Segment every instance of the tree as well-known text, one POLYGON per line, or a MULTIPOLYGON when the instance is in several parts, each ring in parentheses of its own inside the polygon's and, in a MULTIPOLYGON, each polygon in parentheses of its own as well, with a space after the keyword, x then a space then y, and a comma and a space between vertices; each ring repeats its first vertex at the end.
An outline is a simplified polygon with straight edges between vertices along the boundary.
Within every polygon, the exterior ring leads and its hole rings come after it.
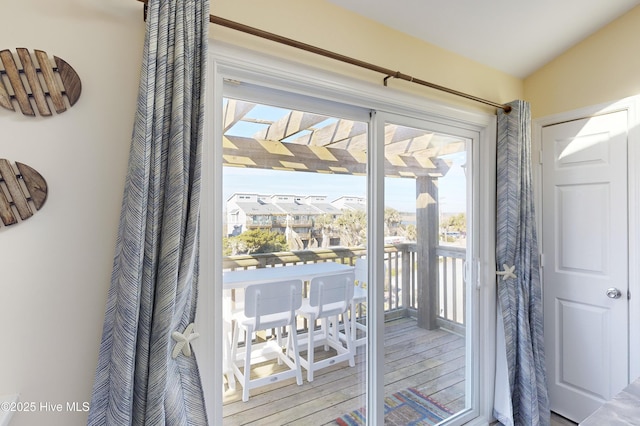
POLYGON ((341 245, 350 247, 360 246, 366 244, 367 221, 366 212, 359 210, 348 210, 344 209, 342 214, 337 218, 332 226, 333 229, 338 231, 340 237, 341 245))
POLYGON ((452 242, 461 237, 466 236, 466 232, 467 226, 466 221, 466 217, 465 213, 459 213, 454 215, 453 215, 442 221, 440 228, 443 235, 440 237, 445 241, 452 242))
POLYGON ((287 244, 285 236, 283 234, 266 230, 257 229, 253 229, 244 232, 237 236, 225 238, 223 242, 223 247, 224 255, 248 254, 263 253, 269 253, 287 250, 287 244))
POLYGON ((384 211, 385 235, 392 236, 398 234, 398 228, 401 223, 402 219, 400 214, 398 210, 390 207, 386 207, 384 211))
POLYGON ((408 241, 417 241, 417 229, 415 225, 413 224, 409 224, 404 228, 403 232, 405 237, 408 241))
POLYGON ((462 234, 466 233, 466 215, 463 213, 459 213, 454 215, 453 215, 442 222, 442 227, 450 231, 454 231, 458 232, 462 234))
POLYGON ((333 215, 325 213, 326 214, 319 215, 312 219, 314 228, 322 233, 322 230, 327 231, 325 232, 331 231, 336 220, 333 215))

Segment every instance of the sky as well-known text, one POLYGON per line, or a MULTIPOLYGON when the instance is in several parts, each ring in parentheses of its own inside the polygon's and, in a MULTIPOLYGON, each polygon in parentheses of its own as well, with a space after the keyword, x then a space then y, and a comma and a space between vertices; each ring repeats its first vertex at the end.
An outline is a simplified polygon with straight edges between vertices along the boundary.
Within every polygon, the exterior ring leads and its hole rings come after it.
MULTIPOLYGON (((266 194, 279 194, 327 196, 327 200, 330 202, 342 196, 366 196, 366 177, 336 174, 321 174, 305 172, 296 172, 230 167, 223 167, 223 195, 226 202, 235 192, 244 192, 266 194)), ((463 159, 459 154, 447 175, 439 180, 439 195, 442 212, 451 212, 455 213, 465 211, 465 179, 464 170, 460 167, 463 159)), ((394 208, 402 212, 415 212, 415 179, 385 178, 385 206, 394 208)))

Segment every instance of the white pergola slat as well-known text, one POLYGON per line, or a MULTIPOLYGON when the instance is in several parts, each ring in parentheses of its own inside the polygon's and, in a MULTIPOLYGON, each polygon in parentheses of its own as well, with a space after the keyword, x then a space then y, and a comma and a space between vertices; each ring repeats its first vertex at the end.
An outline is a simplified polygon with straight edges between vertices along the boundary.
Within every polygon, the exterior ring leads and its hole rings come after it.
MULTIPOLYGON (((327 147, 320 147, 231 136, 225 136, 223 140, 223 165, 231 166, 279 170, 290 170, 323 173, 332 173, 362 175, 366 174, 367 155, 365 151, 327 147)), ((385 159, 385 175, 391 177, 413 177, 422 176, 441 177, 449 171, 450 163, 440 158, 414 155, 387 155, 385 159)))
MULTIPOLYGON (((264 129, 254 133, 251 137, 228 135, 224 137, 223 149, 224 165, 229 166, 303 171, 323 173, 366 174, 366 168, 368 127, 366 123, 294 110, 285 110, 282 116, 274 119, 247 117, 248 113, 255 107, 253 103, 229 99, 224 112, 225 132, 240 121, 264 124, 264 129)), ((418 176, 443 177, 448 171, 451 163, 438 157, 466 150, 466 141, 418 129, 390 124, 385 127, 385 175, 390 176, 414 178, 418 176)))
POLYGON ((223 119, 224 127, 224 132, 228 131, 233 126, 244 118, 246 114, 254 108, 256 104, 237 100, 233 99, 228 99, 224 113, 223 119))
POLYGON ((253 135, 254 139, 259 139, 276 141, 280 141, 307 129, 328 119, 329 117, 321 115, 297 111, 290 111, 289 113, 279 119, 263 130, 253 135))

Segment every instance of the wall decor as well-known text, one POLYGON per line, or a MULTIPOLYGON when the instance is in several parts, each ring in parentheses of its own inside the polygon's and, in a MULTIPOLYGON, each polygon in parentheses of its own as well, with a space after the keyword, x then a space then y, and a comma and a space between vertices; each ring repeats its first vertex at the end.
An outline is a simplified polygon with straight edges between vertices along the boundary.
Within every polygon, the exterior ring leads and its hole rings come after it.
POLYGON ((16 48, 17 57, 8 49, 0 50, 0 106, 10 110, 15 111, 13 103, 17 103, 22 113, 28 116, 36 116, 36 111, 43 116, 52 116, 51 104, 56 113, 62 113, 68 109, 64 99, 66 97, 70 107, 76 103, 81 93, 81 82, 79 76, 71 66, 59 57, 54 56, 52 61, 45 51, 39 50, 34 50, 33 55, 27 48, 16 48), (35 110, 31 102, 35 103, 35 110))
POLYGON ((46 201, 47 195, 47 184, 44 178, 34 169, 22 163, 16 162, 17 171, 7 159, 0 159, 0 219, 5 226, 13 225, 20 220, 25 220, 31 217, 35 213, 33 209, 40 210, 46 201))

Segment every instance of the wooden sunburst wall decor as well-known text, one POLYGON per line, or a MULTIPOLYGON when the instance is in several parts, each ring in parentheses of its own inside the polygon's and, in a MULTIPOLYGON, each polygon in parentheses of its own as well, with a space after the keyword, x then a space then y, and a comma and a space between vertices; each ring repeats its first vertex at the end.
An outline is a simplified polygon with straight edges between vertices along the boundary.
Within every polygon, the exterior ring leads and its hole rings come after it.
POLYGON ((56 56, 51 60, 45 51, 34 50, 33 55, 27 48, 16 48, 16 56, 8 49, 0 50, 0 106, 10 110, 15 111, 14 103, 16 103, 23 114, 27 116, 36 116, 36 111, 42 116, 52 116, 52 108, 58 114, 67 110, 66 97, 69 106, 73 106, 81 95, 81 82, 79 76, 68 63, 56 56))
POLYGON ((47 195, 47 184, 44 178, 34 169, 22 163, 16 162, 16 170, 7 159, 0 159, 0 221, 6 226, 12 225, 17 223, 21 220, 25 220, 34 215, 35 211, 40 210, 46 201, 47 195))

